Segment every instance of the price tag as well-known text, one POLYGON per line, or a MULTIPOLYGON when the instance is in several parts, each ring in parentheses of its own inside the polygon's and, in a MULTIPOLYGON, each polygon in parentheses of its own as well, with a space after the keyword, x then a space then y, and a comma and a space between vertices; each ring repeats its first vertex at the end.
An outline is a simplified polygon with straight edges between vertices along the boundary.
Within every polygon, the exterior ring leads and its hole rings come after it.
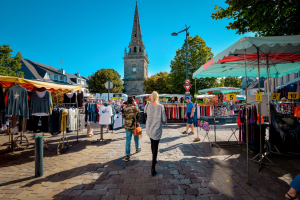
POLYGON ((256 93, 256 101, 262 101, 262 93, 256 93))
POLYGON ((271 100, 278 99, 280 99, 280 93, 272 93, 271 96, 271 100))
POLYGON ((299 99, 299 92, 288 92, 288 99, 299 99))
POLYGON ((227 100, 238 100, 236 98, 236 94, 227 94, 227 100))

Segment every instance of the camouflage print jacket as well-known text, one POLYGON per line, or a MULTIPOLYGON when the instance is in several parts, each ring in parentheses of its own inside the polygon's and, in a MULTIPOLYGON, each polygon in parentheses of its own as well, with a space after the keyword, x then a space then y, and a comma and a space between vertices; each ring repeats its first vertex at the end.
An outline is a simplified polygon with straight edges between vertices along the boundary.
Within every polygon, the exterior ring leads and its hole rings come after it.
POLYGON ((125 130, 134 130, 135 120, 134 113, 134 109, 136 109, 136 118, 138 123, 139 115, 139 111, 140 113, 139 109, 131 104, 129 104, 124 110, 124 116, 123 114, 124 120, 124 126, 125 130))

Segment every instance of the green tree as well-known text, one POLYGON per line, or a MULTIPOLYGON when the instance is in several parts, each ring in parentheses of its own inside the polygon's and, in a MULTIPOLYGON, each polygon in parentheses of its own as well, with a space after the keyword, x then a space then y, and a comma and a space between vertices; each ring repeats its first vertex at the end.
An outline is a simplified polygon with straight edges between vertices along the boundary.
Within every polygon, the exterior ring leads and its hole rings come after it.
POLYGON ((144 89, 143 89, 145 93, 150 94, 154 91, 157 91, 159 94, 170 93, 170 84, 168 84, 169 78, 169 74, 166 72, 160 72, 146 79, 145 78, 144 85, 144 89))
POLYGON ((242 85, 242 81, 237 77, 226 77, 224 81, 224 87, 231 87, 240 88, 242 85))
POLYGON ((22 68, 21 60, 22 58, 21 54, 19 51, 13 58, 11 52, 13 52, 9 45, 4 45, 0 46, 0 75, 6 76, 10 76, 24 78, 24 73, 22 72, 16 72, 16 70, 18 70, 22 68))
POLYGON ((237 34, 243 34, 247 32, 254 32, 258 36, 271 36, 294 35, 300 35, 300 28, 299 24, 300 20, 300 0, 226 0, 225 3, 227 3, 229 7, 223 8, 217 5, 215 7, 216 12, 212 13, 211 17, 216 20, 225 18, 228 19, 232 19, 234 23, 230 22, 225 28, 235 30, 237 34))
POLYGON ((92 93, 107 93, 108 91, 109 90, 105 88, 105 84, 107 81, 111 81, 113 84, 113 88, 110 89, 110 92, 113 93, 122 93, 124 88, 122 83, 121 76, 115 70, 111 69, 101 69, 94 73, 90 76, 90 78, 88 84, 88 90, 92 93))
MULTIPOLYGON (((191 94, 194 94, 195 90, 195 80, 192 79, 192 74, 204 64, 210 60, 213 56, 213 53, 211 52, 211 48, 207 46, 205 41, 197 35, 194 37, 188 37, 188 46, 189 44, 188 53, 188 61, 194 69, 189 70, 189 77, 192 86, 190 90, 191 94)), ((170 65, 171 69, 170 76, 170 80, 169 82, 171 90, 171 93, 176 94, 184 94, 185 90, 183 86, 186 78, 186 66, 185 62, 186 56, 186 44, 184 43, 181 48, 176 51, 176 54, 170 65)), ((197 89, 203 89, 207 88, 216 84, 216 78, 206 78, 204 79, 197 79, 197 89)))
POLYGON ((243 85, 242 84, 241 80, 237 77, 224 77, 219 80, 218 81, 217 87, 232 87, 239 88, 243 85))

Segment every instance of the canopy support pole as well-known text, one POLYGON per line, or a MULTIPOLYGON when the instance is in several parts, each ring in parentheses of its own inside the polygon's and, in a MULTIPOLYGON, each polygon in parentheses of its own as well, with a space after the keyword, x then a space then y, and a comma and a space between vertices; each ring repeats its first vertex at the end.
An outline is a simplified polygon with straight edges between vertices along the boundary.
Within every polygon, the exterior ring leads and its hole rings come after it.
POLYGON ((247 184, 251 186, 250 180, 249 169, 249 149, 248 132, 248 120, 247 115, 248 117, 247 108, 247 99, 248 101, 247 96, 247 69, 246 65, 247 66, 246 62, 247 64, 246 57, 246 49, 243 51, 245 51, 244 56, 245 60, 245 86, 246 102, 245 107, 246 113, 245 117, 246 121, 246 138, 247 154, 247 184))
MULTIPOLYGON (((254 157, 251 160, 255 162, 259 162, 260 165, 259 172, 262 170, 263 166, 263 164, 274 165, 274 163, 267 157, 267 153, 262 154, 262 141, 261 124, 261 104, 260 102, 258 106, 259 110, 259 114, 260 132, 260 149, 260 153, 259 153, 254 157), (268 163, 263 163, 263 159, 265 158, 270 162, 268 163), (260 159, 258 161, 256 160, 255 159, 259 156, 260 159)), ((270 119, 270 112, 269 105, 270 107, 269 92, 269 86, 268 69, 268 56, 267 58, 267 67, 266 65, 267 73, 267 78, 268 102, 268 113, 270 119)), ((258 69, 259 87, 259 92, 260 90, 260 77, 259 60, 259 51, 257 47, 258 63, 258 69)))

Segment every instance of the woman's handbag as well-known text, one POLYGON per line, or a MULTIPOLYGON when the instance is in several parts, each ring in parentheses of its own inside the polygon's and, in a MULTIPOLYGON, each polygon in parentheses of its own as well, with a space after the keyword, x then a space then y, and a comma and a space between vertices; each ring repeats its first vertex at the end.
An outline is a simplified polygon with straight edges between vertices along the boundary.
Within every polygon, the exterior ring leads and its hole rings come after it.
POLYGON ((134 108, 134 114, 135 120, 134 135, 138 137, 139 138, 143 137, 142 136, 142 130, 139 123, 137 122, 136 115, 136 108, 134 108))

